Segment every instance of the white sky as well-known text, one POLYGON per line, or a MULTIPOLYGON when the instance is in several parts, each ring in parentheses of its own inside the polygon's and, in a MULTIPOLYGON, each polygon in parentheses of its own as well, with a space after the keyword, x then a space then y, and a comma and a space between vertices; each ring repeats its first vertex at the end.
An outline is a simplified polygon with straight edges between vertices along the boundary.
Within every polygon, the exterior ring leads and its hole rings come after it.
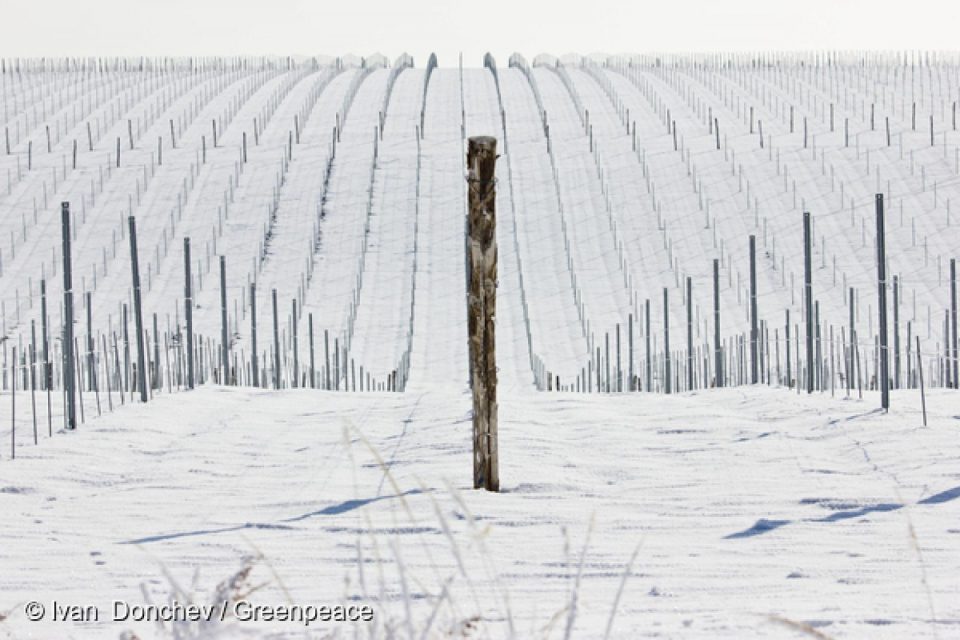
POLYGON ((0 0, 0 56, 172 55, 293 54, 305 55, 382 52, 392 59, 407 50, 421 66, 430 52, 436 51, 441 66, 455 66, 458 52, 463 51, 465 66, 480 66, 482 54, 489 49, 502 65, 514 50, 530 58, 539 53, 612 53, 662 51, 842 49, 960 49, 960 0, 638 0, 634 1, 588 0, 574 3, 515 0, 445 0, 369 0, 328 2, 324 0, 0 0))

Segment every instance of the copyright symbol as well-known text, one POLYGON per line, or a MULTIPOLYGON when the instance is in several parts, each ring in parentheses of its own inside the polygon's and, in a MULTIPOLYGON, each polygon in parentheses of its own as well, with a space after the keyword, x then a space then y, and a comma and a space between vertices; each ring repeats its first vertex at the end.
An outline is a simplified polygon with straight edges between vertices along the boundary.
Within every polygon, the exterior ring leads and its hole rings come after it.
POLYGON ((45 608, 39 601, 32 601, 25 604, 24 611, 29 621, 38 621, 42 620, 45 614, 45 608))

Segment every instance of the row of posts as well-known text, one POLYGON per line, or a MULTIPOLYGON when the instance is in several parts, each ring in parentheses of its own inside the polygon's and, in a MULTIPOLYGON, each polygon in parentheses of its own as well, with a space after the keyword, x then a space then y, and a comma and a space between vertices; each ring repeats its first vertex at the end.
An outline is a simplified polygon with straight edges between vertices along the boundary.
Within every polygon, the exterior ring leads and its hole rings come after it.
MULTIPOLYGON (((875 199, 877 234, 877 273, 879 320, 877 385, 881 393, 881 407, 888 411, 890 404, 890 378, 886 259, 883 193, 877 193, 875 199)), ((820 340, 818 303, 814 302, 812 276, 812 241, 810 212, 803 212, 804 269, 804 317, 806 361, 804 387, 811 394, 817 387, 817 368, 811 364, 820 360, 814 349, 820 340)), ((758 308, 756 257, 756 236, 749 235, 749 382, 754 385, 760 381, 760 366, 761 336, 758 308)), ((714 384, 719 387, 724 385, 724 350, 721 335, 719 275, 719 259, 713 259, 714 384)), ((692 279, 688 277, 685 283, 687 315, 686 375, 688 388, 695 388, 692 298, 692 279)), ((664 355, 662 359, 663 391, 671 394, 673 383, 669 327, 669 289, 663 288, 664 355)), ((633 313, 628 318, 629 391, 640 390, 634 370, 633 313)), ((603 359, 598 346, 594 373, 592 364, 582 372, 577 388, 584 391, 595 372, 598 391, 602 388, 600 366, 603 359)), ((956 336, 956 260, 951 260, 951 309, 946 331, 956 336)), ((562 388, 558 380, 538 361, 535 376, 541 389, 558 390, 562 388)), ((651 390, 652 362, 650 340, 650 302, 646 300, 646 389, 651 390)), ((952 379, 958 383, 956 337, 946 348, 946 359, 952 364, 952 379)), ((789 309, 786 313, 786 377, 791 380, 790 326, 789 309)), ((852 346, 855 339, 853 318, 854 302, 851 288, 850 314, 850 341, 852 346)), ((619 373, 620 334, 618 326, 616 335, 617 369, 619 373)), ((899 376, 899 333, 895 332, 897 364, 896 371, 899 376)), ((945 377, 950 385, 951 369, 948 363, 945 377)), ((854 347, 849 354, 851 364, 855 362, 854 347)), ((852 373, 847 374, 848 391, 851 384, 852 373)), ((897 302, 895 298, 893 314, 897 314, 897 302)), ((922 366, 918 366, 920 377, 922 388, 922 366)), ((894 277, 894 297, 898 295, 894 277)), ((919 359, 919 337, 916 351, 919 359)), ((607 369, 611 364, 606 356, 607 369)))

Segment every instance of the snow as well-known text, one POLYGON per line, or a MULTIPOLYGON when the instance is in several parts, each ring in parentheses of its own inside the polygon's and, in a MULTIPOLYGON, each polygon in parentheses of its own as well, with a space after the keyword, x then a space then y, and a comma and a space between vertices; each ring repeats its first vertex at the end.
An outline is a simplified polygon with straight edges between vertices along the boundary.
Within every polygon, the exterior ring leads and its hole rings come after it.
POLYGON ((949 123, 954 80, 927 66, 928 79, 848 65, 821 76, 799 66, 784 72, 643 65, 587 67, 570 57, 538 59, 526 75, 519 67, 434 69, 424 96, 425 69, 403 68, 388 94, 391 71, 380 58, 326 65, 223 67, 165 75, 125 72, 80 78, 45 73, 1 85, 14 153, 1 155, 0 226, 3 359, 0 417, 0 638, 199 637, 425 637, 942 638, 960 635, 960 461, 955 452, 960 403, 949 389, 927 389, 928 426, 922 426, 919 390, 895 390, 886 415, 874 391, 799 393, 783 386, 779 361, 769 385, 664 394, 539 393, 544 368, 568 390, 633 316, 639 373, 644 301, 652 301, 654 358, 662 356, 665 289, 675 342, 685 348, 683 282, 693 279, 694 347, 712 349, 712 260, 720 259, 723 336, 730 346, 747 328, 747 236, 758 236, 761 321, 782 329, 785 309, 801 319, 800 212, 814 213, 814 284, 825 328, 847 325, 849 286, 857 289, 855 321, 868 357, 876 325, 873 193, 888 194, 888 263, 901 284, 900 333, 921 337, 927 383, 938 383, 948 262, 958 237, 945 203, 958 192, 958 136, 949 123), (22 354, 39 313, 39 278, 46 277, 54 344, 60 327, 59 201, 73 203, 77 336, 86 335, 85 293, 91 293, 96 343, 111 342, 131 293, 125 216, 137 215, 146 316, 158 315, 167 372, 183 306, 183 240, 192 238, 197 333, 216 340, 220 332, 218 255, 225 254, 231 353, 244 363, 251 351, 250 285, 256 282, 261 374, 273 386, 271 292, 277 293, 284 390, 206 385, 187 393, 170 374, 146 406, 109 388, 82 394, 83 422, 75 433, 63 431, 61 393, 10 392, 12 346, 22 354), (498 267, 497 322, 501 494, 473 491, 464 283, 464 135, 498 137, 498 267), (167 626, 109 619, 112 601, 216 604, 241 596, 261 605, 371 605, 373 623, 239 622, 167 626), (409 362, 409 381, 402 393, 290 389, 295 328, 301 380, 308 369, 307 318, 313 318, 319 381, 332 351, 345 390, 354 370, 378 383, 409 362), (28 622, 25 602, 97 606, 99 622, 28 622), (937 146, 909 121, 915 81, 923 118, 935 113, 937 146), (897 142, 869 127, 868 106, 876 93, 897 142), (851 132, 851 144, 825 114, 830 103, 851 132), (720 122, 723 150, 717 150, 707 113, 720 122), (30 108, 42 93, 57 97, 37 114, 30 108), (94 152, 85 151, 86 121, 94 122, 94 152), (47 121, 56 123, 50 153, 42 132, 47 121), (81 142, 77 169, 68 163, 74 138, 81 142), (803 148, 803 117, 816 144, 803 148), (787 125, 790 104, 797 104, 795 131, 787 125), (111 155, 120 137, 122 166, 111 155), (137 127, 130 150, 126 121, 137 127), (34 169, 24 170, 31 140, 34 169))
MULTIPOLYGON (((250 556, 262 553, 250 583, 269 583, 250 598, 260 604, 338 604, 355 600, 374 605, 377 626, 405 636, 408 614, 419 634, 436 607, 435 636, 477 615, 483 637, 559 637, 579 572, 574 637, 597 637, 605 629, 619 583, 634 548, 640 546, 614 620, 613 637, 799 637, 770 615, 810 625, 831 637, 951 637, 960 625, 956 572, 960 462, 942 453, 954 445, 957 403, 949 392, 934 392, 928 400, 931 427, 922 428, 915 393, 897 392, 889 416, 874 410, 876 397, 860 401, 757 388, 668 397, 570 394, 508 394, 500 402, 502 494, 470 489, 469 395, 447 390, 380 394, 204 388, 111 413, 71 435, 59 433, 1 468, 0 587, 6 610, 27 599, 108 606, 113 598, 142 604, 141 584, 153 600, 164 601, 174 581, 201 603, 250 556), (560 618, 552 632, 543 630, 555 614, 560 618)), ((101 637, 129 629, 146 638, 155 632, 152 624, 33 624, 14 609, 0 629, 10 637, 101 637)), ((297 625, 243 623, 241 629, 285 637, 305 637, 297 625)), ((313 638, 330 631, 352 636, 353 626, 317 625, 313 638)))

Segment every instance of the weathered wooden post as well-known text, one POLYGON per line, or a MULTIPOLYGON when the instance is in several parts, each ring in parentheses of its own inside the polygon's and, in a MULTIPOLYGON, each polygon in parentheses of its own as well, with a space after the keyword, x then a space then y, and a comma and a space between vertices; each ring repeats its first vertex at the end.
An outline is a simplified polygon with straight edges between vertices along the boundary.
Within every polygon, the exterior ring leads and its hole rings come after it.
POLYGON ((64 361, 63 366, 64 389, 67 401, 66 428, 70 430, 76 429, 76 399, 74 385, 75 378, 74 357, 73 297, 72 284, 72 266, 70 216, 70 209, 69 202, 62 202, 61 206, 63 254, 64 325, 63 344, 64 361))
POLYGON ((883 194, 879 193, 875 195, 876 207, 877 235, 878 269, 878 290, 880 345, 880 368, 879 383, 881 391, 881 405, 884 410, 889 410, 889 379, 887 314, 885 245, 884 217, 883 194))
POLYGON ((499 473, 497 439, 497 423, 495 329, 497 266, 495 188, 496 139, 487 135, 469 138, 467 158, 469 208, 467 222, 468 316, 469 352, 473 402, 474 488, 482 487, 489 491, 499 491, 499 473))
POLYGON ((135 321, 138 360, 137 381, 139 387, 141 402, 148 402, 148 396, 146 381, 146 357, 144 349, 141 292, 135 217, 131 216, 128 217, 131 260, 131 271, 133 288, 135 321))

